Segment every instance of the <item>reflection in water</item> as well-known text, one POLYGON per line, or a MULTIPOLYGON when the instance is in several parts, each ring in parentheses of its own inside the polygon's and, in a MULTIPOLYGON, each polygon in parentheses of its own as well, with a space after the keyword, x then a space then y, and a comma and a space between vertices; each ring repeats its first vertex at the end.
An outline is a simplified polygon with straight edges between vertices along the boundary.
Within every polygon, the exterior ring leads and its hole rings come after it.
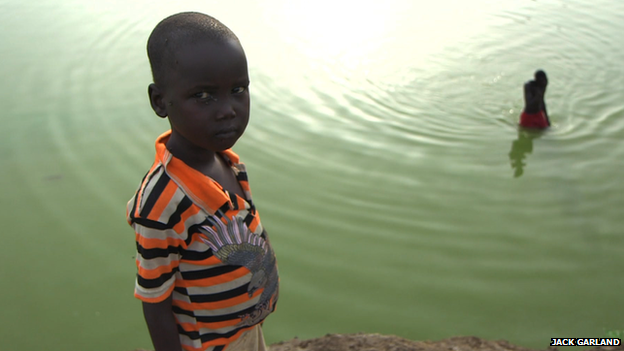
POLYGON ((518 138, 512 142, 511 149, 509 153, 510 163, 513 170, 515 168, 514 177, 519 177, 523 174, 526 164, 524 161, 525 155, 532 153, 533 149, 533 139, 538 138, 542 134, 538 132, 531 132, 525 129, 519 127, 518 134, 518 138))

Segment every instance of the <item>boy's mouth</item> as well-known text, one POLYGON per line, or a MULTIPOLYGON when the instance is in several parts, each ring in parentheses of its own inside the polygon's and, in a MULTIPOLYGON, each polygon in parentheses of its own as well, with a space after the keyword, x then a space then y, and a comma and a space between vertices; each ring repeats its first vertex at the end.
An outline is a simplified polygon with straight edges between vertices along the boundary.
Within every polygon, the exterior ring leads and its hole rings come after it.
POLYGON ((233 127, 231 128, 222 129, 215 134, 216 137, 221 138, 230 138, 236 136, 237 132, 237 129, 233 127))

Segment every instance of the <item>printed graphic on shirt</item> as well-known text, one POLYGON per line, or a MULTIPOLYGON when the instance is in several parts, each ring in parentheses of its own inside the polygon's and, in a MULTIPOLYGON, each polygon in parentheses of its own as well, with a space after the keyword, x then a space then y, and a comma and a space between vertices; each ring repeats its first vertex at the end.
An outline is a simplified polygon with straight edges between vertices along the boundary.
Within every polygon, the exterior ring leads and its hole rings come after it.
POLYGON ((214 255, 226 264, 245 267, 253 274, 247 290, 250 297, 260 288, 264 288, 254 312, 239 317, 243 320, 236 326, 251 326, 257 324, 272 312, 272 301, 276 301, 278 278, 275 255, 266 242, 262 237, 251 232, 240 217, 234 217, 233 220, 224 215, 226 223, 209 217, 208 219, 212 226, 203 226, 199 229, 207 238, 201 238, 213 251, 214 255))

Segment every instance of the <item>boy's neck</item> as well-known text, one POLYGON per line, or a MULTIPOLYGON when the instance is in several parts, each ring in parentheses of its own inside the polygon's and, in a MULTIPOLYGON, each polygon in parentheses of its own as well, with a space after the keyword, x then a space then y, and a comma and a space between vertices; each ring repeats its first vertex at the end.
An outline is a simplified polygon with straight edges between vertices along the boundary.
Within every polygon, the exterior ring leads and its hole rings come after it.
POLYGON ((167 149, 171 152, 171 154, 182 161, 190 167, 195 169, 204 174, 209 175, 214 167, 214 166, 218 164, 217 156, 217 152, 216 152, 198 147, 190 143, 184 138, 177 135, 174 130, 166 144, 167 149))

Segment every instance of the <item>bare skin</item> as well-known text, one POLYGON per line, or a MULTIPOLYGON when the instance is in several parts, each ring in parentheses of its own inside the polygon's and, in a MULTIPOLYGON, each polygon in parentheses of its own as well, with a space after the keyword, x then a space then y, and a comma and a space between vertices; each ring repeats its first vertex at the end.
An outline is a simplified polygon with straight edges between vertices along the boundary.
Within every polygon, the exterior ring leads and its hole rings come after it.
POLYGON ((550 122, 546 108, 544 97, 548 81, 544 72, 538 70, 535 74, 535 79, 525 83, 524 88, 524 94, 525 106, 524 110, 526 113, 533 114, 543 111, 549 126, 550 126, 550 122))
POLYGON ((166 300, 160 303, 149 303, 143 302, 143 311, 144 315, 152 341, 156 351, 182 351, 182 349, 174 316, 171 309, 172 305, 172 296, 170 295, 166 300))

